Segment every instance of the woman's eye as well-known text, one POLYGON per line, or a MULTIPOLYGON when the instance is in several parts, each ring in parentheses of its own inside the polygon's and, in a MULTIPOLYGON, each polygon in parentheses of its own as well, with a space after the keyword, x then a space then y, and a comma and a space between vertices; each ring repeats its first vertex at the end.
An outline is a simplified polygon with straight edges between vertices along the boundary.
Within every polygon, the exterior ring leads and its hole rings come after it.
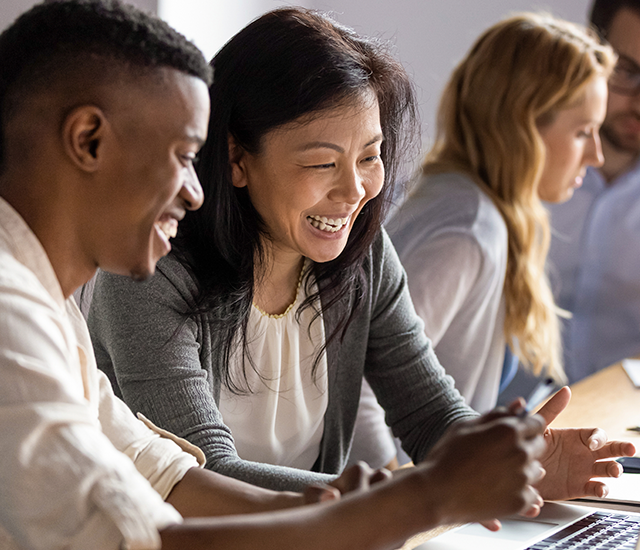
POLYGON ((380 155, 375 155, 367 157, 363 160, 366 162, 374 162, 378 160, 380 160, 380 155))
POLYGON ((325 169, 330 168, 335 166, 335 163, 331 162, 333 163, 325 163, 321 164, 311 165, 310 168, 323 169, 325 169))

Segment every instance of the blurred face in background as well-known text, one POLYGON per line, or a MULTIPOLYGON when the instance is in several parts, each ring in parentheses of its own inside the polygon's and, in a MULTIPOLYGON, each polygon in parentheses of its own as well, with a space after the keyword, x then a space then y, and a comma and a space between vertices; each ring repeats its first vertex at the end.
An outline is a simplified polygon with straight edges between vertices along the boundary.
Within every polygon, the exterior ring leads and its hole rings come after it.
POLYGON ((640 153, 640 14, 634 10, 627 8, 621 8, 614 17, 607 34, 607 39, 619 55, 619 61, 609 81, 609 95, 607 115, 602 127, 602 135, 613 147, 619 150, 635 154, 640 153))
POLYGON ((560 110, 555 114, 550 122, 538 129, 545 145, 545 163, 538 190, 540 199, 550 202, 563 202, 571 198, 575 189, 580 186, 588 166, 600 167, 604 162, 599 134, 599 130, 605 116, 607 101, 607 80, 602 76, 597 76, 587 83, 583 95, 577 103, 568 108, 560 110))

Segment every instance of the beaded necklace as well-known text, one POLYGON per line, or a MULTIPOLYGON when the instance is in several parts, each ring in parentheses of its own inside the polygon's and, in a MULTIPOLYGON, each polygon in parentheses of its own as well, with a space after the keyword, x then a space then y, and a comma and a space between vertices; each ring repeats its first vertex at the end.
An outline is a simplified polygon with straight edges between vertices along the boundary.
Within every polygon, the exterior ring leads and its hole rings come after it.
POLYGON ((274 319, 279 319, 285 317, 291 310, 297 302, 301 286, 304 270, 305 261, 302 266, 300 272, 296 289, 296 293, 293 302, 289 304, 289 305, 283 313, 279 314, 270 314, 266 312, 262 309, 253 301, 253 305, 260 314, 266 317, 274 319))

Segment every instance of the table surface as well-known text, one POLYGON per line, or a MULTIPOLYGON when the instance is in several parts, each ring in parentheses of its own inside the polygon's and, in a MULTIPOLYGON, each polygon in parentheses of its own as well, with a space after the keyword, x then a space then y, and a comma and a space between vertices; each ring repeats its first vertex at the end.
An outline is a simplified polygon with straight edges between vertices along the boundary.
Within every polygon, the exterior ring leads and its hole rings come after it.
MULTIPOLYGON (((610 440, 617 439, 627 440, 634 443, 640 456, 640 433, 626 430, 628 427, 640 425, 640 388, 635 388, 620 364, 615 364, 594 374, 587 378, 571 386, 572 396, 570 403, 551 425, 556 428, 577 427, 598 427, 605 430, 610 440)), ((401 550, 410 550, 422 543, 450 529, 452 527, 441 527, 415 536, 408 540, 401 550)))
POLYGON ((594 374, 587 378, 571 386, 572 392, 572 399, 568 406, 556 419, 551 425, 558 428, 569 427, 599 427, 605 430, 610 440, 615 439, 627 440, 633 442, 640 451, 640 433, 626 430, 628 427, 640 425, 640 388, 635 388, 620 364, 616 364, 594 374))

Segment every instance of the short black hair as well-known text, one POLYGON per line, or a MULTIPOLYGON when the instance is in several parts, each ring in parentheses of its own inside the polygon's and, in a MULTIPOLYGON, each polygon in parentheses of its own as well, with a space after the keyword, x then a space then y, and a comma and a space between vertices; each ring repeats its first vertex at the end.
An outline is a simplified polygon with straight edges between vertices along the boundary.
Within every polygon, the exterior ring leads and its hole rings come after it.
POLYGON ((203 80, 208 86, 211 82, 212 71, 204 56, 197 47, 163 21, 119 0, 45 0, 20 16, 0 36, 0 169, 4 164, 4 138, 11 97, 67 77, 68 72, 59 70, 78 61, 92 65, 94 72, 105 66, 105 59, 132 70, 132 74, 165 67, 174 69, 203 80))
POLYGON ((594 0, 590 16, 591 23, 595 27, 602 37, 606 37, 608 33, 612 20, 620 9, 627 8, 634 10, 640 15, 640 0, 594 0))

